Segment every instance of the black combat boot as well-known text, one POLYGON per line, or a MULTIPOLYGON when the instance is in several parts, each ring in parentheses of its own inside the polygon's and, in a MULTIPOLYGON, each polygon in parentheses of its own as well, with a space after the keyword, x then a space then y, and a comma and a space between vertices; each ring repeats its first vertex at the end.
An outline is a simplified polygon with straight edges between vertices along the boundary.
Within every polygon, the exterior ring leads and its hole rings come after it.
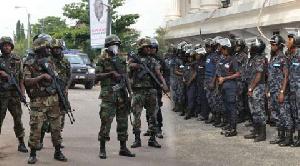
POLYGON ((293 129, 287 129, 286 132, 286 136, 284 140, 285 141, 280 142, 279 145, 279 146, 283 147, 290 146, 292 143, 293 145, 293 129))
POLYGON ((254 142, 256 142, 265 141, 266 139, 266 125, 264 124, 265 125, 260 125, 258 128, 258 133, 256 137, 254 138, 254 142))
POLYGON ((161 147, 160 143, 159 145, 155 138, 155 133, 151 133, 151 135, 148 141, 148 146, 157 148, 161 148, 161 147))
POLYGON ((214 126, 217 127, 221 127, 223 130, 223 126, 224 128, 228 123, 228 118, 226 113, 222 113, 224 114, 221 114, 221 123, 217 125, 214 126))
POLYGON ((215 118, 215 123, 214 121, 213 126, 218 126, 221 122, 221 116, 219 112, 217 112, 215 118))
POLYGON ((191 119, 192 114, 191 116, 192 113, 192 110, 189 108, 185 109, 187 110, 184 118, 186 120, 191 119))
POLYGON ((37 160, 36 157, 36 149, 32 148, 31 147, 30 156, 28 160, 28 164, 35 164, 37 160))
POLYGON ((135 157, 135 154, 130 152, 126 146, 126 141, 120 141, 120 149, 119 154, 120 156, 135 157))
POLYGON ((251 133, 247 135, 244 136, 245 139, 256 139, 254 138, 258 135, 259 131, 259 126, 257 125, 253 125, 253 130, 250 131, 251 133))
POLYGON ((24 138, 22 137, 18 137, 19 144, 18 147, 18 151, 25 153, 29 152, 28 151, 28 150, 25 145, 24 140, 24 138))
POLYGON ((237 134, 236 127, 236 125, 237 127, 236 122, 232 122, 230 125, 230 128, 227 132, 226 130, 225 137, 230 137, 238 135, 237 134))
POLYGON ((103 141, 100 141, 100 148, 99 157, 102 159, 106 159, 106 155, 105 144, 107 142, 103 141))
POLYGON ((42 131, 41 134, 40 143, 40 147, 35 150, 39 150, 37 151, 41 150, 43 147, 43 142, 45 134, 46 133, 42 131))
POLYGON ((283 140, 284 142, 285 134, 285 129, 282 127, 278 127, 277 131, 278 129, 278 137, 274 140, 270 141, 270 144, 278 144, 282 142, 283 140))
POLYGON ((139 132, 135 134, 135 141, 131 144, 131 148, 134 148, 141 147, 141 141, 140 136, 140 132, 139 132))
POLYGON ((156 132, 156 137, 159 138, 163 138, 163 133, 161 127, 159 127, 157 134, 156 132))
POLYGON ((181 111, 179 115, 180 116, 185 116, 186 109, 181 105, 179 107, 179 111, 181 111))
POLYGON ((214 122, 215 122, 215 114, 212 114, 212 117, 210 119, 206 120, 205 119, 205 124, 210 124, 214 122))
POLYGON ((300 147, 300 130, 298 130, 298 135, 297 140, 290 146, 293 147, 300 147))
POLYGON ((55 145, 54 159, 58 160, 59 161, 66 162, 67 160, 67 159, 60 150, 61 149, 61 145, 57 145, 56 147, 55 145))

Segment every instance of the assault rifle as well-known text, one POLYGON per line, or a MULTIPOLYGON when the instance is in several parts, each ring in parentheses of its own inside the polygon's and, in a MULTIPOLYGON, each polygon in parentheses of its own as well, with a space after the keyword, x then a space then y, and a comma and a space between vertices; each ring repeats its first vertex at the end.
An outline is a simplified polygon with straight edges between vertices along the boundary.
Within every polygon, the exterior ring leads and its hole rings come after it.
MULTIPOLYGON (((117 71, 117 73, 121 75, 121 79, 120 83, 115 85, 115 86, 112 87, 113 91, 117 91, 117 90, 121 89, 123 97, 124 97, 126 105, 127 110, 129 110, 129 115, 132 111, 131 105, 131 101, 128 100, 128 95, 127 88, 128 90, 127 81, 127 75, 126 77, 125 73, 122 73, 120 61, 118 56, 114 56, 113 58, 112 56, 111 62, 112 60, 113 64, 117 71)), ((130 118, 130 119, 132 125, 131 115, 130 118)))
MULTIPOLYGON (((161 89, 163 87, 163 83, 162 85, 161 83, 156 77, 152 71, 148 68, 147 63, 146 65, 143 61, 142 63, 141 59, 132 51, 131 50, 128 54, 128 56, 134 60, 135 60, 135 62, 139 64, 142 70, 138 75, 138 79, 139 78, 141 79, 145 74, 149 74, 150 76, 161 89)), ((171 100, 172 100, 170 96, 166 93, 163 93, 171 100)))
POLYGON ((74 117, 72 112, 76 111, 73 109, 72 111, 70 104, 70 103, 65 95, 63 91, 65 91, 64 90, 60 84, 59 85, 60 81, 59 78, 56 76, 55 75, 52 70, 48 63, 47 58, 43 58, 39 61, 39 65, 46 71, 46 73, 50 75, 53 81, 52 82, 51 87, 56 89, 57 93, 59 97, 59 100, 61 104, 63 109, 67 110, 67 114, 70 120, 70 121, 72 125, 75 121, 74 117))
POLYGON ((9 74, 8 82, 3 84, 2 88, 6 89, 11 86, 13 86, 16 90, 21 99, 21 103, 22 101, 26 107, 30 112, 30 108, 28 102, 27 102, 25 97, 24 97, 19 85, 18 84, 16 81, 16 80, 14 76, 11 72, 7 67, 5 63, 5 61, 1 60, 0 61, 0 70, 3 70, 8 76, 9 74))

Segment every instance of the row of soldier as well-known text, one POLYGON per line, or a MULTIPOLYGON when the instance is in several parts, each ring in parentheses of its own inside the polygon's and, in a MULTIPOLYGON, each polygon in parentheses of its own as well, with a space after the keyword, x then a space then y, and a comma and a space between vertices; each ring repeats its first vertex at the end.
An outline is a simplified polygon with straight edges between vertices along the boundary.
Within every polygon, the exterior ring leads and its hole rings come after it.
POLYGON ((59 39, 52 39, 48 34, 41 34, 33 37, 33 48, 24 61, 18 56, 12 53, 14 47, 14 43, 10 37, 2 37, 0 40, 0 46, 1 52, 0 61, 1 65, 0 70, 0 118, 0 133, 7 110, 10 112, 13 117, 15 134, 19 141, 18 151, 26 153, 28 152, 24 142, 24 137, 25 135, 22 120, 22 115, 21 102, 24 102, 30 112, 30 132, 28 144, 30 151, 30 156, 28 160, 28 164, 33 164, 37 161, 36 156, 36 151, 43 149, 43 140, 46 132, 51 132, 52 143, 55 148, 54 159, 65 162, 67 159, 60 150, 63 149, 61 132, 64 127, 64 119, 66 112, 60 105, 56 87, 53 87, 53 78, 46 72, 46 68, 50 69, 60 81, 60 87, 66 97, 71 79, 70 64, 66 58, 62 55, 63 44, 63 40, 59 39), (26 101, 25 89, 27 95, 30 99, 30 109, 26 101), (44 62, 44 67, 39 63, 44 62))
MULTIPOLYGON (((33 43, 33 51, 29 53, 24 62, 17 56, 11 53, 14 47, 13 41, 8 37, 2 37, 0 41, 1 55, 0 60, 9 70, 14 75, 10 75, 0 67, 1 83, 0 81, 1 93, 0 101, 1 105, 1 128, 7 109, 11 113, 14 119, 14 129, 19 141, 18 151, 24 152, 28 152, 24 142, 24 129, 21 119, 22 114, 21 101, 27 104, 25 96, 25 89, 27 94, 30 99, 30 134, 28 144, 30 148, 30 156, 28 160, 28 164, 35 164, 37 160, 35 151, 43 149, 43 139, 46 132, 51 132, 52 143, 55 148, 54 159, 61 161, 68 161, 61 151, 63 147, 61 132, 64 126, 64 116, 68 112, 61 101, 60 91, 64 92, 64 96, 68 96, 68 89, 71 81, 70 64, 64 56, 62 52, 64 42, 60 39, 52 39, 48 34, 42 34, 35 37, 33 43), (21 90, 17 94, 17 88, 10 83, 10 76, 14 77, 21 90), (54 83, 59 80, 59 85, 54 83)), ((161 73, 161 67, 159 63, 163 64, 163 60, 156 56, 158 49, 158 42, 154 39, 144 38, 137 40, 137 48, 138 54, 130 52, 130 56, 129 65, 126 56, 119 56, 118 51, 122 41, 115 35, 110 35, 105 40, 105 47, 99 57, 96 67, 97 74, 95 79, 101 81, 101 88, 100 97, 101 101, 99 116, 100 114, 101 124, 98 139, 100 142, 100 148, 99 157, 106 160, 106 142, 110 140, 110 133, 111 123, 116 115, 118 139, 120 142, 120 149, 119 156, 135 157, 135 154, 130 152, 126 145, 128 138, 128 115, 132 112, 134 117, 132 123, 135 140, 132 144, 131 148, 141 147, 140 131, 141 125, 141 114, 144 107, 146 110, 148 125, 148 130, 144 135, 149 136, 148 146, 159 148, 162 146, 156 141, 156 137, 163 138, 162 129, 162 116, 160 108, 162 104, 161 100, 163 92, 167 93, 169 91, 165 81, 161 73)))
POLYGON ((300 147, 299 94, 299 56, 300 38, 297 33, 292 33, 288 35, 287 43, 281 35, 274 35, 270 41, 270 61, 265 54, 266 45, 262 39, 254 38, 244 40, 240 38, 227 38, 217 37, 213 39, 209 38, 204 40, 204 46, 198 45, 192 50, 192 45, 182 41, 177 47, 171 46, 168 52, 170 57, 165 61, 170 65, 171 73, 171 85, 173 92, 173 96, 174 106, 173 111, 178 112, 187 120, 194 116, 198 116, 198 120, 207 123, 211 123, 216 127, 221 127, 223 131, 221 133, 228 137, 237 136, 237 123, 242 122, 247 118, 251 119, 253 128, 250 134, 244 136, 245 139, 254 139, 254 142, 266 141, 266 125, 270 111, 271 119, 275 121, 278 132, 278 137, 270 142, 270 144, 279 144, 279 146, 287 146, 300 147), (293 133, 298 129, 298 136, 294 142, 293 138, 293 133), (286 54, 282 51, 287 47, 286 54))

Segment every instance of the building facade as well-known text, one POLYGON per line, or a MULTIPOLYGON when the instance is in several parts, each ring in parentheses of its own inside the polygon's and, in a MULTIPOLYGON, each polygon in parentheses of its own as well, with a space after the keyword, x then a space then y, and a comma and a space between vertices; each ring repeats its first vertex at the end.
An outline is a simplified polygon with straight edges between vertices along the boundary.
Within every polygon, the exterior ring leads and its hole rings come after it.
MULTIPOLYGON (((285 28, 293 28, 295 27, 300 28, 300 0, 219 0, 170 0, 170 3, 168 13, 165 18, 166 22, 166 28, 167 32, 165 38, 172 43, 176 44, 184 40, 194 44, 201 43, 205 38, 219 36, 225 37, 229 35, 234 35, 245 39, 248 38, 261 35, 257 27, 260 25, 261 32, 269 39, 274 34, 279 34, 286 38, 287 34, 285 28), (262 10, 262 8, 265 3, 265 6, 262 10)), ((267 39, 264 39, 267 43, 267 39)))

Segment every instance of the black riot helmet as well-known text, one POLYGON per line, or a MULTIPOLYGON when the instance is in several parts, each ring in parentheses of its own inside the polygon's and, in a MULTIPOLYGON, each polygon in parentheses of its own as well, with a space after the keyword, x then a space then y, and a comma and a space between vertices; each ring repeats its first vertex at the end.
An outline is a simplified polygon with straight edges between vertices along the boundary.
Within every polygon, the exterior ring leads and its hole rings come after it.
POLYGON ((250 45, 250 52, 252 53, 256 53, 260 54, 264 53, 266 46, 266 45, 263 41, 262 39, 259 39, 255 37, 256 38, 246 39, 247 40, 246 43, 250 45))
POLYGON ((237 38, 235 42, 236 46, 236 50, 237 52, 242 51, 245 49, 246 45, 244 40, 240 38, 237 38))
POLYGON ((154 48, 156 48, 156 54, 158 51, 159 45, 158 41, 154 38, 152 38, 150 39, 151 43, 151 46, 154 48))
POLYGON ((225 39, 219 39, 218 42, 222 47, 222 49, 228 50, 226 51, 231 55, 234 53, 236 44, 234 39, 223 38, 225 39))
POLYGON ((273 44, 278 46, 278 49, 282 50, 283 49, 285 45, 285 41, 282 36, 281 36, 277 34, 273 35, 270 41, 270 44, 273 44))

